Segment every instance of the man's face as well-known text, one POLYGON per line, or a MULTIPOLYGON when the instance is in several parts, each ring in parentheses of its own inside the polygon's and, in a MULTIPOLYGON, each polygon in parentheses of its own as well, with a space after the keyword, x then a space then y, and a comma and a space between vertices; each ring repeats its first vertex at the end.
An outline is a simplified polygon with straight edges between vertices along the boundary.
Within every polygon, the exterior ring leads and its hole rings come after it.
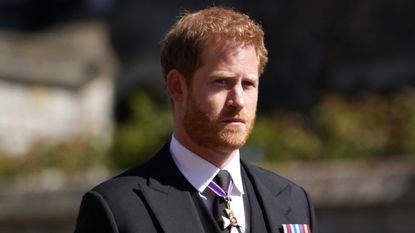
POLYGON ((207 46, 202 55, 202 66, 195 71, 188 89, 185 105, 184 115, 182 119, 182 123, 186 132, 193 142, 202 147, 220 152, 229 153, 243 146, 251 132, 254 124, 256 112, 259 80, 258 71, 259 60, 256 54, 254 47, 231 44, 222 45, 207 46))

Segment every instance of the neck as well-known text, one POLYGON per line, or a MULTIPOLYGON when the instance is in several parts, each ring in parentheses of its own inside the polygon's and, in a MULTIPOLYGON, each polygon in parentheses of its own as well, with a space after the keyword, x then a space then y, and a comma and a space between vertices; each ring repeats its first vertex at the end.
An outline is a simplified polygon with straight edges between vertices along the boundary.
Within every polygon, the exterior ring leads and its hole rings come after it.
POLYGON ((225 168, 226 166, 232 159, 235 155, 237 151, 227 152, 220 152, 216 151, 206 148, 202 148, 198 151, 194 151, 190 149, 191 151, 212 164, 221 169, 225 168))

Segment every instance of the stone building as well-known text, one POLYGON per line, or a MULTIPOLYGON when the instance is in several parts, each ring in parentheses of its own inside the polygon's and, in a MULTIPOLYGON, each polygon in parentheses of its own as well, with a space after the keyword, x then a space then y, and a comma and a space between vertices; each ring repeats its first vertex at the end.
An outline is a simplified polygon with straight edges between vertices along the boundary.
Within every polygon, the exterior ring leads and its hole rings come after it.
POLYGON ((26 33, 15 31, 0 31, 0 154, 13 155, 21 155, 28 152, 34 144, 54 144, 63 143, 75 138, 85 137, 104 146, 109 145, 113 128, 112 115, 115 61, 109 48, 107 30, 103 24, 93 22, 73 23, 39 32, 31 33, 26 33))

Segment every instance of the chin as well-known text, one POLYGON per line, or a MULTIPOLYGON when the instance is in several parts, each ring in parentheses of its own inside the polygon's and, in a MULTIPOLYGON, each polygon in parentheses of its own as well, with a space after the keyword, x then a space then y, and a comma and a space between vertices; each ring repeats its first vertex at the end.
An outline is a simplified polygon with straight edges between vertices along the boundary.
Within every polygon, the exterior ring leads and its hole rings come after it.
POLYGON ((249 136, 245 133, 234 133, 224 132, 219 136, 221 143, 220 142, 222 148, 227 148, 227 150, 232 151, 236 150, 240 148, 245 144, 248 137, 249 136))

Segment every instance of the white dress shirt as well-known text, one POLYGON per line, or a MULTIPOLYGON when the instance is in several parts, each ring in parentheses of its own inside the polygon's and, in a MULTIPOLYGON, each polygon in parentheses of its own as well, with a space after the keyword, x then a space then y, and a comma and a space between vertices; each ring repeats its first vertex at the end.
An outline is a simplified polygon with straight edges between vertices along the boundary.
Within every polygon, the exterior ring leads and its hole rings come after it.
MULTIPOLYGON (((207 208, 212 212, 214 195, 212 191, 207 187, 220 170, 220 169, 184 147, 173 135, 170 144, 170 151, 176 165, 184 176, 195 189, 199 191, 199 194, 207 208)), ((248 219, 249 207, 249 203, 244 203, 243 195, 245 195, 243 188, 240 165, 240 159, 239 150, 234 152, 231 160, 224 169, 230 173, 234 186, 234 187, 231 193, 231 200, 230 205, 234 212, 241 230, 244 233, 248 233, 249 225, 248 219)), ((235 228, 232 228, 231 232, 237 232, 235 228)))

